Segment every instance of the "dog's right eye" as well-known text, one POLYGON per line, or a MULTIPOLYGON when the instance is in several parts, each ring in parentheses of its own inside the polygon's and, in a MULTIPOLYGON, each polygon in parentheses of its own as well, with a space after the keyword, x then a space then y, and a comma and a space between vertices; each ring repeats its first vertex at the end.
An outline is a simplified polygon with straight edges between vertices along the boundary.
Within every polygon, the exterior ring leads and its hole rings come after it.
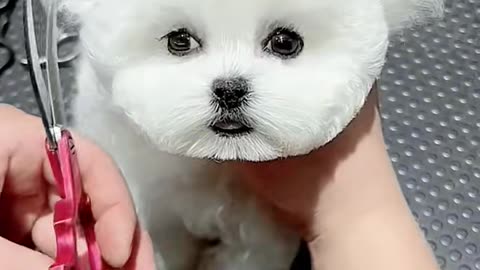
POLYGON ((168 42, 167 46, 170 53, 176 56, 184 56, 196 51, 201 48, 200 41, 197 39, 184 28, 171 32, 165 37, 168 38, 168 42))

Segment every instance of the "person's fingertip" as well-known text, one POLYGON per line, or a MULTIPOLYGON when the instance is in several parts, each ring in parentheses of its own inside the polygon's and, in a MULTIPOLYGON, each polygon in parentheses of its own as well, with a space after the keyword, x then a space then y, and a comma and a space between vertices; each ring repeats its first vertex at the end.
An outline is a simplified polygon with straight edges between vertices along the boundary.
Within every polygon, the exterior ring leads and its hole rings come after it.
POLYGON ((56 251, 55 233, 53 223, 53 214, 49 214, 39 218, 36 222, 32 229, 32 238, 36 246, 42 253, 47 255, 51 257, 55 257, 56 251))
POLYGON ((152 240, 147 232, 137 227, 136 235, 134 242, 132 254, 131 258, 125 266, 125 270, 152 270, 156 269, 155 263, 155 259, 152 240))
POLYGON ((0 269, 13 269, 17 270, 38 269, 47 269, 53 262, 53 260, 47 256, 35 251, 16 244, 8 241, 4 239, 0 238, 0 269))
POLYGON ((98 244, 104 260, 111 266, 117 268, 124 266, 130 257, 131 257, 132 249, 136 227, 136 217, 133 211, 129 211, 128 206, 117 205, 108 210, 97 222, 95 229, 98 244))

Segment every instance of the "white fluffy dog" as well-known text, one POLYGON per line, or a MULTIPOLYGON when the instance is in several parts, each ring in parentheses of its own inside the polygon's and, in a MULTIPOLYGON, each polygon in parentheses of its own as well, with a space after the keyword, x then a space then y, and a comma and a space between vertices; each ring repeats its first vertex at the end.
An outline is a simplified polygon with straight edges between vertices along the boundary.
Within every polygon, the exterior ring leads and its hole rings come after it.
POLYGON ((113 156, 121 168, 131 189, 142 222, 154 239, 158 269, 179 270, 288 270, 297 251, 299 239, 288 230, 277 225, 258 206, 252 196, 242 189, 241 180, 229 170, 230 163, 217 161, 245 160, 255 162, 306 154, 332 140, 355 116, 363 104, 384 63, 390 35, 398 30, 441 14, 442 0, 154 0, 79 0, 63 2, 81 23, 81 44, 83 52, 78 68, 79 91, 75 99, 75 128, 96 141, 113 156))

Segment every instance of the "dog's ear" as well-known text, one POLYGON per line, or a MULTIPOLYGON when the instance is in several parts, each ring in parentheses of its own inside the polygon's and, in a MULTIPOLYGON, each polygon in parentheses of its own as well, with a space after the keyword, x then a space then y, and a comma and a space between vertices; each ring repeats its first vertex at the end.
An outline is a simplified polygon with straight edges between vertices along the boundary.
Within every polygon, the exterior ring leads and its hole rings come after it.
MULTIPOLYGON (((58 25, 61 32, 66 29, 78 31, 81 26, 85 16, 94 9, 96 5, 99 0, 55 0, 58 1, 58 11, 59 15, 58 20, 58 25)), ((39 0, 39 1, 43 7, 45 12, 47 12, 48 5, 54 0, 39 0)))
POLYGON ((98 1, 96 0, 81 0, 83 1, 75 0, 60 0, 60 7, 69 11, 72 13, 77 14, 81 14, 87 12, 89 12, 96 5, 98 1))
POLYGON ((443 16, 444 0, 381 0, 384 7, 385 15, 388 24, 391 32, 396 32, 407 27, 428 22, 430 20, 442 17, 443 16))
MULTIPOLYGON (((98 1, 99 0, 57 0, 58 4, 59 12, 61 12, 63 16, 67 16, 69 20, 77 22, 78 18, 92 10, 98 1)), ((46 11, 48 5, 53 0, 40 0, 40 2, 46 11)))

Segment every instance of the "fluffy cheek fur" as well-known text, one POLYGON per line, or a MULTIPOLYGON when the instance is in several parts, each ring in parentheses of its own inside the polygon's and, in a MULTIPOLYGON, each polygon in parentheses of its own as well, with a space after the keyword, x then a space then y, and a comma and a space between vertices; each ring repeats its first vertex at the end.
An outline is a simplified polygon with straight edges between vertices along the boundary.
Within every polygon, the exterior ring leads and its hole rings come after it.
POLYGON ((93 62, 115 64, 109 69, 107 79, 102 79, 115 105, 122 109, 137 126, 161 149, 170 153, 202 158, 212 158, 224 160, 238 159, 260 161, 305 154, 333 139, 353 118, 362 105, 375 79, 380 73, 387 47, 389 31, 415 19, 417 7, 438 5, 439 1, 345 0, 342 6, 330 1, 303 0, 298 2, 265 0, 239 3, 228 1, 221 5, 216 1, 199 2, 187 0, 174 2, 162 0, 144 0, 145 5, 123 0, 124 9, 112 13, 113 5, 111 0, 98 1, 92 14, 84 14, 83 42, 93 62), (243 110, 244 114, 255 130, 248 135, 236 137, 221 137, 211 131, 208 127, 214 116, 211 85, 214 79, 231 76, 243 76, 249 80, 252 89, 248 104, 243 110), (279 22, 295 28, 304 38, 305 48, 297 58, 285 61, 265 54, 259 47, 270 25, 279 22), (179 58, 168 55, 165 44, 155 42, 155 38, 165 34, 177 27, 187 25, 201 34, 204 44, 202 51, 195 55, 179 58), (108 10, 111 16, 103 16, 108 10))
POLYGON ((238 36, 223 35, 218 43, 195 56, 176 59, 161 54, 118 69, 113 77, 112 97, 115 105, 121 107, 128 115, 160 149, 172 153, 201 158, 212 158, 224 160, 237 159, 260 161, 305 154, 326 143, 338 134, 354 116, 361 106, 375 78, 380 72, 387 45, 388 31, 380 10, 372 8, 367 12, 353 11, 349 14, 357 19, 352 23, 343 17, 337 17, 338 21, 324 25, 308 22, 295 17, 290 21, 304 36, 305 47, 301 55, 292 60, 282 60, 265 54, 258 48, 259 42, 247 35, 256 32, 249 29, 238 29, 238 36), (235 137, 221 137, 210 130, 208 126, 214 116, 211 85, 216 78, 242 76, 249 80, 252 89, 248 104, 243 110, 255 130, 250 135, 235 137), (362 20, 368 16, 373 16, 376 20, 362 20))
POLYGON ((228 76, 234 72, 219 69, 217 64, 204 65, 208 60, 174 66, 161 65, 161 60, 153 61, 119 71, 114 79, 112 96, 115 104, 123 109, 128 115, 156 144, 160 149, 171 153, 203 158, 263 160, 294 155, 304 154, 332 139, 352 118, 363 102, 383 58, 383 46, 379 46, 376 57, 378 62, 372 66, 355 63, 354 55, 342 51, 316 58, 322 65, 314 64, 315 59, 306 59, 305 63, 287 65, 271 59, 251 59, 251 66, 236 72, 249 78, 253 89, 248 106, 244 109, 245 115, 252 123, 254 130, 250 135, 230 138, 218 136, 207 127, 214 116, 214 109, 212 105, 210 85, 215 78, 228 76), (370 70, 371 74, 364 73, 370 70))

